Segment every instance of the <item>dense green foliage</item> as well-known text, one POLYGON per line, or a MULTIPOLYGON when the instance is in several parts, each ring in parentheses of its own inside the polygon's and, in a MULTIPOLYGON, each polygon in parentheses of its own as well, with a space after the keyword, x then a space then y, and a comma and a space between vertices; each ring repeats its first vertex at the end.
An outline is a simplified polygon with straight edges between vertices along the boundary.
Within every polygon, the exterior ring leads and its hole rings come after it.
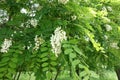
POLYGON ((110 0, 1 0, 0 3, 0 50, 0 79, 5 80, 18 80, 21 72, 25 72, 34 73, 37 80, 56 80, 58 76, 66 70, 73 80, 87 80, 91 77, 99 77, 101 70, 106 69, 110 69, 119 68, 120 66, 120 12, 119 14, 120 8, 120 4, 119 0, 118 1, 110 0), (64 32, 59 36, 57 36, 58 40, 62 34, 66 33, 64 37, 60 41, 60 45, 58 42, 56 48, 60 48, 61 50, 59 54, 57 54, 53 51, 52 40, 52 36, 56 35, 55 31, 58 27, 62 27, 60 32, 64 32), (8 41, 9 47, 3 42, 8 41), (3 47, 3 46, 4 43, 7 46, 3 47), (64 38, 67 37, 67 39, 64 38))

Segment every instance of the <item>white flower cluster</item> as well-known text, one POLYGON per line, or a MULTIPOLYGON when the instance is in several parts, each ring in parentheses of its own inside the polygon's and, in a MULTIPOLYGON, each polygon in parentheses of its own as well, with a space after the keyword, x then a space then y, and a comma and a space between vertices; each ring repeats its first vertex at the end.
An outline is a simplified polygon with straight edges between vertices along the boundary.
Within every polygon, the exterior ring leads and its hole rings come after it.
POLYGON ((2 45, 1 44, 2 50, 1 48, 0 52, 7 53, 9 49, 9 48, 12 44, 12 40, 10 39, 5 39, 2 45))
POLYGON ((7 11, 5 10, 0 9, 0 23, 4 23, 8 21, 9 17, 7 11))
POLYGON ((19 11, 23 14, 27 14, 28 13, 27 9, 23 8, 19 11))
POLYGON ((70 0, 58 0, 58 3, 64 4, 68 4, 66 3, 70 0))
POLYGON ((61 31, 61 27, 59 27, 55 29, 54 33, 55 34, 51 36, 51 39, 50 42, 51 40, 52 50, 54 54, 55 52, 55 56, 58 57, 58 54, 62 53, 61 52, 61 43, 62 41, 67 39, 66 34, 66 32, 62 30, 61 31))
POLYGON ((37 14, 34 13, 37 11, 28 11, 27 9, 23 8, 19 11, 21 12, 19 13, 26 14, 31 17, 33 17, 37 14))
POLYGON ((111 6, 107 6, 107 10, 110 11, 112 11, 112 7, 111 6))
POLYGON ((36 27, 38 23, 38 20, 34 19, 31 19, 30 22, 33 27, 36 27))
POLYGON ((106 31, 111 31, 112 29, 113 28, 109 25, 107 24, 105 25, 106 31))
POLYGON ((36 15, 36 11, 39 10, 43 9, 41 8, 43 7, 39 5, 41 4, 35 3, 34 4, 32 0, 31 3, 32 4, 30 10, 25 9, 24 6, 22 9, 21 7, 20 13, 25 14, 26 14, 31 17, 34 17, 36 15))
POLYGON ((38 3, 34 3, 31 7, 33 9, 35 9, 39 7, 40 5, 38 3))
POLYGON ((117 49, 119 49, 118 44, 117 42, 114 42, 110 44, 111 47, 117 49))
POLYGON ((39 38, 37 34, 34 39, 35 43, 35 45, 33 49, 36 50, 38 50, 40 46, 44 41, 40 36, 39 38))
POLYGON ((34 18, 31 19, 23 23, 21 23, 20 27, 32 28, 31 27, 32 24, 32 27, 36 28, 38 24, 38 20, 34 18))
POLYGON ((107 7, 103 6, 102 9, 104 11, 111 11, 109 12, 113 11, 111 6, 105 6, 107 7))

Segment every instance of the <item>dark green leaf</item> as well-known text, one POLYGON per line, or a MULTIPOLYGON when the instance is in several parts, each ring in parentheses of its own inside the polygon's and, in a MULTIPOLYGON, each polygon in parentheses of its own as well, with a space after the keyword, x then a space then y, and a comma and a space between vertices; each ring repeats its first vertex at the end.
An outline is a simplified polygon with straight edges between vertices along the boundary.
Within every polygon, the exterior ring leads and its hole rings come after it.
POLYGON ((1 68, 0 67, 0 72, 3 72, 7 70, 7 68, 5 67, 1 68))
POLYGON ((12 68, 8 68, 8 72, 12 74, 15 74, 16 72, 16 70, 12 68))
POLYGON ((0 67, 6 66, 7 64, 8 63, 4 63, 0 62, 0 67))
POLYGON ((11 59, 9 57, 3 57, 1 62, 7 62, 11 59))
MULTIPOLYGON (((4 75, 3 73, 0 73, 0 78, 2 78, 4 75)), ((1 79, 1 80, 3 80, 1 79)))
POLYGON ((12 62, 17 63, 18 59, 16 58, 12 58, 11 61, 14 61, 12 62))
POLYGON ((9 73, 7 73, 6 76, 8 79, 8 80, 12 80, 12 75, 9 73))

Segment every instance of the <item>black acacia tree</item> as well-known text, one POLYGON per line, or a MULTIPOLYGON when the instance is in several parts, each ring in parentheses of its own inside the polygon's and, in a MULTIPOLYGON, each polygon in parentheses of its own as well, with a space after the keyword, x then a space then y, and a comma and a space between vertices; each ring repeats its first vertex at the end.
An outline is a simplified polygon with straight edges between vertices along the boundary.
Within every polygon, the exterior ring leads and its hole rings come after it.
POLYGON ((37 80, 41 80, 45 79, 50 80, 55 80, 65 71, 69 72, 70 76, 73 80, 78 80, 83 79, 88 80, 92 77, 96 77, 95 75, 93 76, 91 75, 94 74, 99 75, 102 69, 115 69, 119 78, 120 72, 119 74, 120 50, 120 20, 119 16, 120 16, 119 12, 120 8, 119 6, 120 4, 119 0, 118 1, 110 0, 1 0, 0 3, 0 60, 0 79, 4 80, 8 79, 9 80, 18 80, 22 72, 27 72, 34 73, 37 80))

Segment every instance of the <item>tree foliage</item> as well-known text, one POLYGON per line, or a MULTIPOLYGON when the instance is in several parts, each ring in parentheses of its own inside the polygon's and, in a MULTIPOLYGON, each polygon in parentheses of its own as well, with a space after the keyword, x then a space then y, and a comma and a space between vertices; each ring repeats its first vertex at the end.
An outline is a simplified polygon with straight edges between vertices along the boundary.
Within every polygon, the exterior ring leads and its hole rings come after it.
POLYGON ((26 72, 35 73, 36 80, 52 80, 52 79, 56 80, 57 78, 62 72, 67 71, 70 76, 73 80, 88 80, 92 77, 97 77, 102 69, 110 69, 120 67, 119 61, 120 57, 120 17, 119 11, 120 9, 120 4, 119 0, 118 1, 110 0, 1 0, 0 3, 0 46, 1 44, 0 51, 0 79, 5 80, 18 80, 21 73, 26 72), (55 34, 59 34, 55 39, 52 44, 52 36, 55 36, 55 34), (54 53, 53 49, 57 50, 60 54, 54 53), (59 26, 59 33, 55 32, 56 29, 56 32, 59 26), (53 43, 56 47, 51 46, 53 43), (55 43, 58 40, 59 43, 55 43), (64 36, 64 38, 60 38, 64 36))

